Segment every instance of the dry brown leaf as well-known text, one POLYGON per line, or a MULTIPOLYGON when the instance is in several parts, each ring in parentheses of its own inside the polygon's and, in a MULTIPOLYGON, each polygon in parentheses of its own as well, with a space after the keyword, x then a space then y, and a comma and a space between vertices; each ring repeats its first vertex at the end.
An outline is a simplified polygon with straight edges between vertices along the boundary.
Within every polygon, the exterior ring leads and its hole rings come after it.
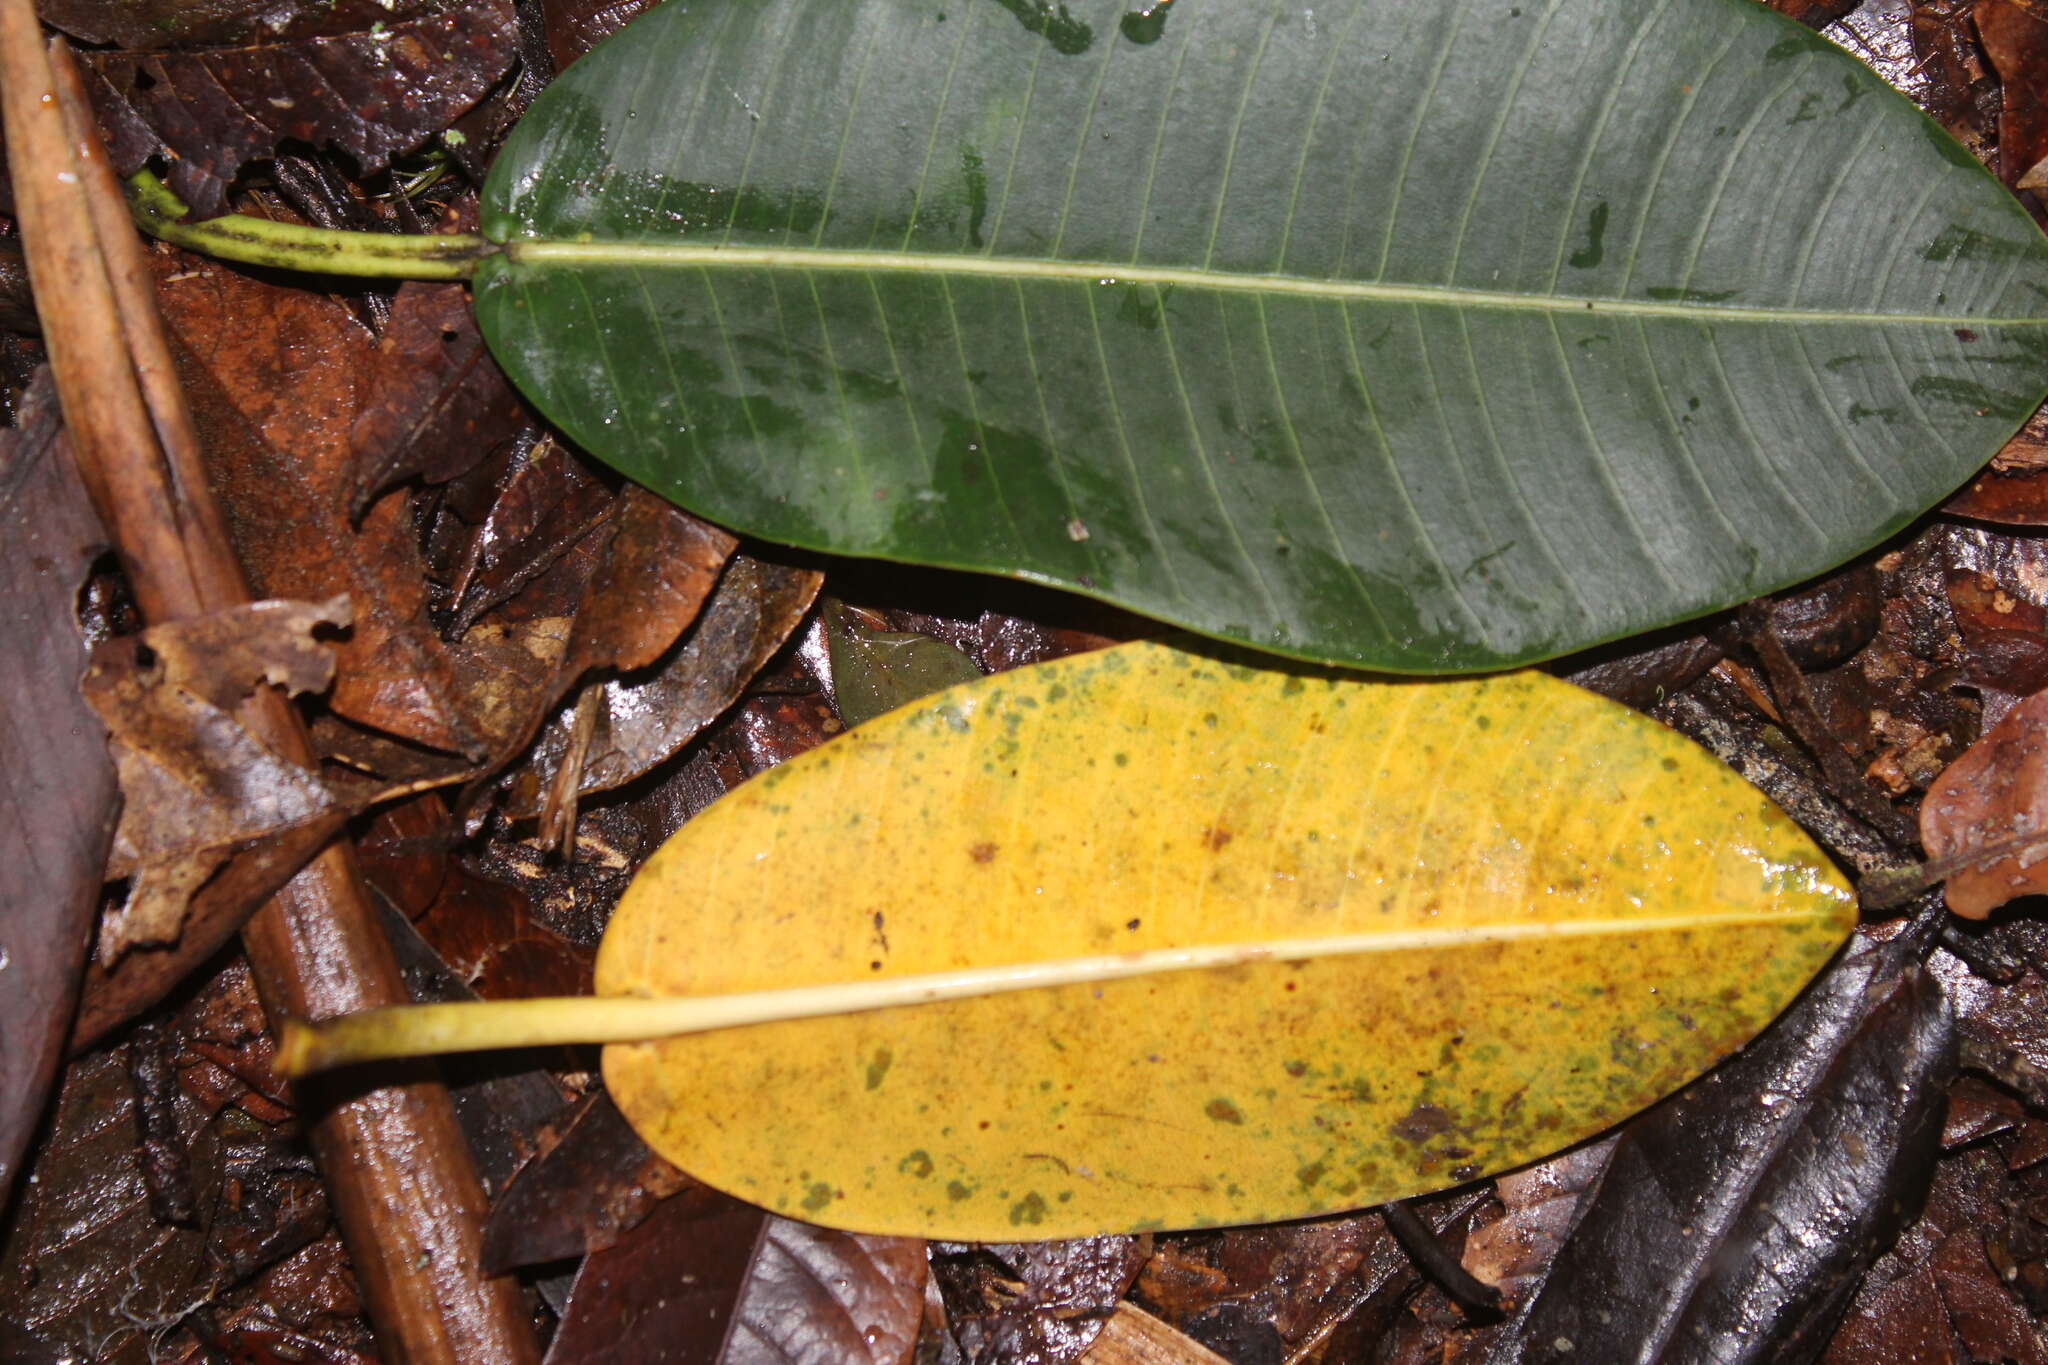
POLYGON ((1953 763, 1930 785, 1921 807, 1921 841, 1932 859, 1951 860, 1982 852, 1984 861, 1950 872, 1945 893, 1951 910, 1968 918, 1982 918, 2014 897, 2048 891, 2048 692, 2039 692, 2014 706, 1997 725, 1953 763))
MULTIPOLYGON (((604 547, 600 529, 619 508, 619 496, 579 457, 548 434, 522 447, 517 443, 498 460, 450 485, 436 539, 455 543, 436 547, 446 564, 442 577, 450 584, 452 632, 460 635, 487 612, 520 597, 522 609, 529 605, 523 595, 531 584, 537 597, 547 598, 554 579, 562 576, 579 585, 589 573, 581 561, 604 547)), ((546 607, 524 614, 550 614, 546 607)))
POLYGON ((1977 0, 1970 10, 1983 47, 2001 81, 1998 170, 2002 179, 2020 188, 2037 188, 2026 182, 2048 156, 2048 14, 2042 6, 2019 0, 1977 0))
POLYGON ((244 564, 259 590, 274 596, 316 597, 346 591, 355 607, 355 628, 343 647, 329 706, 338 715, 405 740, 479 760, 502 744, 504 726, 530 711, 525 689, 541 687, 553 676, 556 628, 544 625, 450 643, 442 640, 429 621, 426 578, 406 492, 398 491, 376 502, 358 527, 349 519, 354 425, 361 411, 378 403, 389 372, 379 366, 373 341, 334 298, 274 286, 204 261, 182 256, 160 292, 168 326, 181 351, 180 364, 244 564))
MULTIPOLYGON (((720 580, 693 631, 645 674, 594 684, 602 697, 579 775, 582 794, 616 788, 664 762, 733 704, 804 618, 823 580, 818 571, 772 564, 740 554, 720 580)), ((571 718, 566 712, 555 717, 539 737, 530 769, 517 776, 508 805, 518 815, 538 811, 543 791, 555 783, 570 745, 571 718)))
POLYGON ((85 697, 107 727, 125 801, 107 870, 109 877, 131 879, 128 897, 102 921, 98 958, 109 965, 133 946, 175 941, 192 897, 238 847, 331 817, 337 804, 315 775, 275 753, 245 729, 231 711, 260 686, 272 684, 293 693, 324 691, 333 677, 334 653, 312 637, 320 626, 346 626, 350 617, 345 597, 319 603, 268 601, 163 626, 107 643, 96 650, 83 686, 85 697))
POLYGON ((244 163, 270 155, 288 141, 341 149, 366 174, 383 169, 390 159, 419 145, 477 102, 510 66, 518 49, 512 6, 504 0, 473 0, 409 18, 362 13, 363 27, 351 32, 245 41, 235 46, 193 51, 113 51, 88 54, 93 102, 111 136, 111 154, 120 172, 130 172, 161 151, 169 153, 168 179, 173 192, 206 217, 225 211, 225 192, 244 163))
POLYGON ((1504 1210, 1500 1218, 1476 1226, 1468 1236, 1461 1262, 1475 1277, 1499 1290, 1506 1301, 1514 1304, 1540 1283, 1572 1227, 1581 1201, 1605 1171, 1613 1149, 1612 1137, 1574 1147, 1556 1156, 1498 1178, 1495 1193, 1504 1210))
POLYGON ((418 476, 429 483, 443 483, 476 466, 526 425, 525 410, 485 347, 464 285, 409 282, 400 288, 368 371, 372 400, 356 415, 350 431, 351 463, 349 498, 352 514, 360 516, 378 494, 402 479, 418 476))
POLYGON ((0 520, 10 529, 0 544, 0 618, 8 623, 8 642, 0 658, 0 761, 0 860, 8 869, 0 899, 7 985, 0 998, 0 1200, 4 1204, 54 1078, 99 899, 100 875, 119 809, 115 776, 98 723, 77 693, 88 655, 77 624, 80 589, 105 545, 104 534, 61 439, 55 400, 45 372, 23 405, 23 426, 0 434, 0 520))
MULTIPOLYGON (((524 715, 508 716, 493 772, 524 752, 556 703, 588 673, 635 671, 659 660, 695 620, 737 546, 737 538, 638 487, 630 487, 618 500, 617 509, 594 535, 604 537, 603 549, 593 556, 569 606, 569 634, 549 683, 526 694, 524 715)), ((573 821, 575 789, 565 782, 544 823, 544 843, 557 844, 573 821)), ((481 628, 473 628, 464 640, 477 636, 481 628)))

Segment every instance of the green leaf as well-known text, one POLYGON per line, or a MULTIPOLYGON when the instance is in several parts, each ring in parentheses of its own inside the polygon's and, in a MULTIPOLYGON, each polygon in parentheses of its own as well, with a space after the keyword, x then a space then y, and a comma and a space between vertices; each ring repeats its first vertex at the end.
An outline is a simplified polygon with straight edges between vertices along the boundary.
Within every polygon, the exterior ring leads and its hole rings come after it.
POLYGON ((848 726, 859 725, 935 691, 983 676, 972 658, 945 641, 912 632, 885 631, 868 628, 835 599, 828 599, 823 612, 835 699, 841 720, 848 726))
POLYGON ((876 719, 734 790, 680 830, 641 870, 610 923, 596 965, 597 1000, 512 1002, 356 1016, 286 1040, 287 1062, 443 1047, 607 1040, 605 1079, 621 1110, 655 1149, 708 1183, 793 1216, 859 1230, 993 1241, 1291 1218, 1400 1198, 1524 1162, 1605 1128, 1691 1078, 1764 1027, 1840 944, 1855 920, 1854 895, 1808 838, 1718 760, 1651 720, 1536 671, 1425 685, 1243 664, 1234 657, 1143 642, 977 679, 876 719))
POLYGON ((479 316, 506 369, 576 439, 629 474, 716 521, 814 549, 1000 572, 1045 581, 1278 653, 1405 671, 1473 670, 1549 656, 1709 610, 1810 576, 1884 537, 1960 483, 2038 403, 2048 351, 2048 240, 1968 153, 1853 59, 1751 0, 1328 0, 1180 0, 1135 26, 1108 0, 699 0, 657 9, 554 82, 506 145, 487 188, 483 230, 509 247, 477 273, 479 316))

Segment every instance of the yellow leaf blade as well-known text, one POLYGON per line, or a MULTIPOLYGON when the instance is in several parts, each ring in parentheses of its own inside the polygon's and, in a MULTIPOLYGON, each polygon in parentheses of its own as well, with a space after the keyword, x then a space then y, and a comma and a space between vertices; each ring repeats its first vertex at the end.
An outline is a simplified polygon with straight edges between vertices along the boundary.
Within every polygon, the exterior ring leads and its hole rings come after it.
POLYGON ((721 994, 1182 947, 1390 935, 1386 949, 1089 983, 608 1048, 605 1074, 620 1105, 658 1150, 715 1185, 794 1215, 869 1231, 994 1240, 1282 1218, 1379 1202, 1523 1161, 1603 1128, 1685 1081, 1764 1026, 1838 946, 1853 920, 1853 898, 1818 850, 1753 790, 1685 740, 1620 708, 1536 673, 1423 685, 1250 668, 1162 645, 1138 644, 1006 674, 901 710, 745 785, 688 826, 644 868, 615 917, 597 965, 603 995, 721 994))

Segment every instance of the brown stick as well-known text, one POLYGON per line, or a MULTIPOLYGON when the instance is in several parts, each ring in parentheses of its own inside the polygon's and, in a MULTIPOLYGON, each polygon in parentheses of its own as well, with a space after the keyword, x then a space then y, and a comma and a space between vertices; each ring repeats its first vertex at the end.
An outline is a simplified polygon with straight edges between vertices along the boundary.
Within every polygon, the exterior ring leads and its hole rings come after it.
POLYGON ((45 344, 70 440, 86 486, 118 543, 117 549, 143 611, 160 621, 203 611, 172 511, 158 495, 153 481, 111 480, 87 452, 118 452, 126 459, 154 459, 155 445, 132 367, 109 361, 110 349, 120 346, 119 332, 107 325, 116 308, 90 221, 84 186, 74 165, 64 113, 56 98, 31 0, 0 0, 0 114, 4 114, 18 220, 31 282, 40 292, 64 294, 64 307, 38 298, 45 344))
MULTIPOLYGON (((68 49, 45 52, 30 0, 0 0, 0 112, 5 114, 18 213, 60 396, 84 476, 118 542, 144 615, 160 622, 246 601, 246 585, 210 493, 154 305, 147 266, 94 133, 68 49)), ((529 1362, 540 1354, 512 1281, 483 1278, 478 1265, 484 1197, 444 1088, 424 1070, 405 1083, 339 1098, 316 1119, 311 1134, 378 1334, 389 1357, 410 1362, 529 1362)), ((405 1000, 405 989, 346 845, 332 845, 301 872, 244 928, 244 942, 267 1010, 313 1017, 405 1000)), ((268 690, 244 709, 245 724, 280 752, 310 764, 313 751, 295 710, 268 690)))
POLYGON ((50 70, 71 143, 80 186, 127 344, 126 349, 163 459, 158 463, 198 595, 206 611, 218 610, 250 599, 250 589, 234 551, 225 517, 211 491, 198 437, 175 369, 166 331, 156 304, 156 285, 143 244, 127 211, 125 198, 99 137, 77 63, 66 40, 57 37, 50 46, 50 70))

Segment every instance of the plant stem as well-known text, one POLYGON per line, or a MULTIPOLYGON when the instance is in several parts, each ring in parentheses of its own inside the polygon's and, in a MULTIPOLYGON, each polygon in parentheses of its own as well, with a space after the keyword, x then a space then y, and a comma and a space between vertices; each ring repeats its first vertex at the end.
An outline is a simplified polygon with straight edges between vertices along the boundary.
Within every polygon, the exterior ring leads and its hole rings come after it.
POLYGON ((482 237, 466 234, 407 235, 322 229, 241 215, 229 215, 197 223, 181 222, 189 209, 155 175, 145 170, 128 178, 130 206, 137 224, 151 235, 194 252, 245 264, 333 275, 428 280, 466 280, 473 274, 478 262, 499 249, 482 237))

